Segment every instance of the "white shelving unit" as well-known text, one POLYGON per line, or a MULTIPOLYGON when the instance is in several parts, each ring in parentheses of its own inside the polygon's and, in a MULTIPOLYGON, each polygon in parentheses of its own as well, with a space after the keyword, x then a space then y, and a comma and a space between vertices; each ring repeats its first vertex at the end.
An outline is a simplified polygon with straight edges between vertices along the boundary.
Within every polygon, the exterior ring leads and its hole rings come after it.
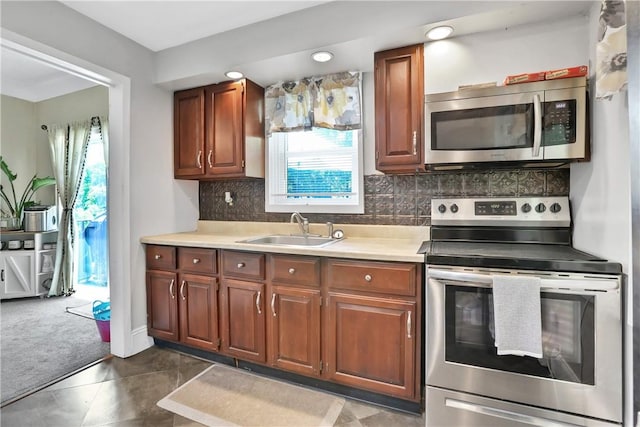
POLYGON ((0 237, 3 242, 16 241, 21 241, 23 246, 25 241, 34 240, 34 249, 19 249, 13 250, 5 249, 0 252, 0 299, 5 299, 41 296, 47 294, 55 263, 56 249, 44 249, 44 244, 55 244, 57 240, 57 231, 41 232, 7 231, 2 231, 0 237), (49 257, 49 262, 44 261, 49 257))

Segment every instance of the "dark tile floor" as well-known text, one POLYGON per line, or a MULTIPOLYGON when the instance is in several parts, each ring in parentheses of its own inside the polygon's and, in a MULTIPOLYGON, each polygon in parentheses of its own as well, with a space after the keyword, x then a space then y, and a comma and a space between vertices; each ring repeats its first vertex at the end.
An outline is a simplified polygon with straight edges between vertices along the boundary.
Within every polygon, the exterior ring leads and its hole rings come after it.
MULTIPOLYGON (((156 405, 159 400, 209 366, 211 362, 205 361, 167 349, 153 347, 128 359, 110 358, 25 398, 0 409, 0 426, 7 427, 45 426, 50 427, 101 426, 136 427, 140 426, 167 427, 193 427, 202 425, 162 409, 156 405)), ((424 416, 420 417, 397 412, 347 399, 346 403, 334 426, 338 427, 389 427, 393 426, 414 427, 425 425, 424 416)))

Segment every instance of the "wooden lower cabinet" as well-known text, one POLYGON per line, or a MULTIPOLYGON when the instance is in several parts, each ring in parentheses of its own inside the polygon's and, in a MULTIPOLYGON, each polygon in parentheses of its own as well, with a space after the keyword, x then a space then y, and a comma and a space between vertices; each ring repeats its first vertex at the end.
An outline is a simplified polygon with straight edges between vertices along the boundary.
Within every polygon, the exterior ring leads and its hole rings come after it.
POLYGON ((154 337, 209 351, 219 351, 222 355, 275 368, 352 388, 414 402, 421 401, 421 329, 422 269, 420 263, 383 262, 298 255, 272 254, 227 250, 149 245, 147 249, 147 274, 148 334, 154 337))
POLYGON ((355 387, 402 398, 413 398, 415 393, 416 371, 416 347, 415 325, 416 303, 377 297, 329 292, 324 337, 325 348, 324 355, 326 376, 332 381, 355 387))
POLYGON ((180 286, 178 294, 179 299, 180 329, 180 341, 186 344, 209 350, 218 350, 220 341, 218 335, 218 304, 217 299, 218 283, 217 278, 190 274, 180 274, 180 286))
POLYGON ((277 285, 272 287, 270 299, 269 322, 269 344, 270 354, 269 361, 271 365, 293 372, 306 375, 320 375, 320 304, 321 298, 319 289, 304 289, 277 285))
POLYGON ((224 353, 247 360, 266 363, 265 309, 265 285, 261 283, 251 282, 229 279, 224 279, 221 284, 220 302, 221 306, 221 326, 222 342, 221 348, 224 353))
POLYGON ((147 312, 148 334, 157 338, 175 341, 179 340, 178 317, 178 301, 176 298, 176 290, 177 274, 174 272, 153 270, 146 273, 147 293, 147 312))
POLYGON ((159 339, 179 342, 206 350, 218 350, 220 342, 218 331, 218 278, 213 276, 217 273, 217 252, 211 249, 174 247, 158 245, 149 245, 146 249, 146 266, 147 314, 148 334, 159 339))

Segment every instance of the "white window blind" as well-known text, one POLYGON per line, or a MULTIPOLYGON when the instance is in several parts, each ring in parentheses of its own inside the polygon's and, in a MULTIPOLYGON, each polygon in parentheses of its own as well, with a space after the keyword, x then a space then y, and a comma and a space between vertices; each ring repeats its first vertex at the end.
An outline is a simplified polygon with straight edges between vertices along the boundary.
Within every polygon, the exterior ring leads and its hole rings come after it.
POLYGON ((266 211, 277 212, 290 212, 363 213, 363 204, 361 162, 362 145, 359 130, 341 131, 314 127, 311 131, 273 133, 268 141, 268 150, 266 211))

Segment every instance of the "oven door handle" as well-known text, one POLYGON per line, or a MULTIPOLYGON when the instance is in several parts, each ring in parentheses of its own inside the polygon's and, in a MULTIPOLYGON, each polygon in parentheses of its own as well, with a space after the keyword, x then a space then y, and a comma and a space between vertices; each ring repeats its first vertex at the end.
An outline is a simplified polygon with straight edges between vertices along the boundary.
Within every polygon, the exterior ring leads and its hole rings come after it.
POLYGON ((577 427, 577 425, 541 417, 523 414, 503 409, 495 408, 483 405, 472 403, 450 398, 445 398, 445 406, 472 412, 496 418, 501 418, 515 422, 548 427, 577 427))
MULTIPOLYGON (((580 290, 607 291, 619 289, 618 280, 569 279, 548 279, 544 278, 539 280, 541 289, 557 289, 580 290)), ((458 281, 468 283, 471 287, 474 283, 489 286, 493 284, 492 277, 488 275, 464 272, 451 271, 427 268, 427 277, 438 279, 458 281)))

